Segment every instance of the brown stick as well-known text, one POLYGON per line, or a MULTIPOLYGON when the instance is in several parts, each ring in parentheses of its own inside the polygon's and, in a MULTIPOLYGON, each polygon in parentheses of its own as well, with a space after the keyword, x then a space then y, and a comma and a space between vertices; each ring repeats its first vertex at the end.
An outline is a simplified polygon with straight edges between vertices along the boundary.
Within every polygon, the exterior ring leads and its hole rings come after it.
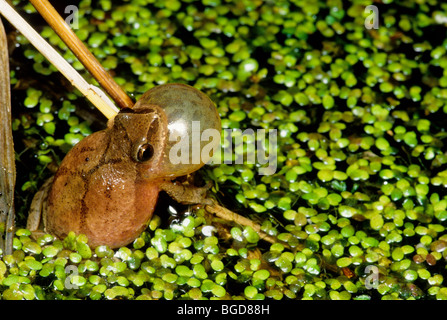
POLYGON ((76 35, 70 27, 47 0, 29 0, 32 4, 41 15, 86 68, 116 103, 121 108, 127 107, 132 108, 134 104, 132 100, 114 80, 111 76, 102 66, 84 44, 76 35))

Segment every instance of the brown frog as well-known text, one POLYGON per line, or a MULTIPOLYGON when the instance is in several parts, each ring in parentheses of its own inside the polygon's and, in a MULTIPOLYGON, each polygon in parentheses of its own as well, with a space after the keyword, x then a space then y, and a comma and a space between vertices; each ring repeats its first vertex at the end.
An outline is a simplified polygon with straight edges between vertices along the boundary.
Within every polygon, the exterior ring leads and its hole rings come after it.
MULTIPOLYGON (((203 166, 207 159, 192 162, 193 154, 188 155, 187 160, 179 163, 170 159, 173 151, 177 150, 178 139, 194 133, 199 122, 201 132, 207 129, 216 129, 220 136, 220 118, 214 104, 205 94, 190 86, 179 84, 166 84, 154 88, 145 93, 132 109, 123 109, 114 118, 110 120, 106 129, 92 134, 81 141, 66 155, 54 177, 48 180, 34 198, 27 226, 35 235, 45 232, 62 239, 71 231, 88 236, 90 246, 107 245, 114 248, 129 244, 145 229, 153 214, 159 193, 162 189, 177 201, 185 204, 210 203, 203 195, 208 187, 198 188, 171 181, 177 177, 187 175, 203 166)), ((212 142, 200 141, 200 149, 208 144, 219 145, 219 138, 212 142)))

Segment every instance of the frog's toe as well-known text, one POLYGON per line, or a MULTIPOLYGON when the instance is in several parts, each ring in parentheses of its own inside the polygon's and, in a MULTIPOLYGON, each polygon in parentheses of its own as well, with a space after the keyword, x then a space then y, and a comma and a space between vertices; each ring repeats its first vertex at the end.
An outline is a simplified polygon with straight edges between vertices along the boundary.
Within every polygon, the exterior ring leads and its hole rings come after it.
POLYGON ((200 200, 199 204, 206 205, 210 205, 210 206, 214 204, 214 203, 213 199, 205 197, 204 195, 200 200))
POLYGON ((213 204, 213 200, 212 199, 207 197, 207 194, 210 189, 213 185, 213 181, 209 181, 205 186, 201 187, 196 187, 195 190, 195 197, 198 203, 205 205, 211 205, 213 204))

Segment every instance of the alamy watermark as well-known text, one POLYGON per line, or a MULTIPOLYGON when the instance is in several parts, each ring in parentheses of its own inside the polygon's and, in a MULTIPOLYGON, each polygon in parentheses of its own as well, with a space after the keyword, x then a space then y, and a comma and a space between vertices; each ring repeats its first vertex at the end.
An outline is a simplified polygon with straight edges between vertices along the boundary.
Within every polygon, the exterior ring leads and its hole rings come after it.
POLYGON ((370 29, 378 29, 379 27, 379 11, 376 5, 369 5, 365 7, 364 13, 368 15, 365 20, 364 24, 365 28, 370 29))
POLYGON ((79 15, 78 11, 79 11, 78 7, 75 5, 67 5, 64 11, 65 14, 69 14, 68 15, 65 20, 66 23, 73 29, 78 29, 79 27, 79 15))
MULTIPOLYGON (((213 129, 207 129, 202 132, 200 130, 200 121, 192 121, 192 137, 188 137, 171 134, 169 138, 170 141, 179 141, 170 149, 169 158, 172 164, 197 164, 201 162, 212 164, 239 164, 258 165, 258 173, 261 175, 266 175, 275 174, 277 167, 277 129, 247 129, 243 131, 238 129, 224 129, 224 142, 216 146, 215 139, 221 139, 221 132, 213 129), (207 144, 203 146, 202 141, 211 141, 207 144)), ((368 29, 379 29, 379 11, 376 5, 367 5, 365 9, 364 13, 369 15, 365 18, 364 26, 368 29)), ((68 5, 64 12, 68 15, 64 21, 73 29, 79 29, 79 8, 75 5, 68 5)))
POLYGON ((365 279, 365 288, 369 290, 370 289, 375 289, 378 287, 379 283, 379 269, 377 266, 373 265, 369 265, 365 267, 365 274, 367 275, 365 279))
POLYGON ((67 289, 77 289, 80 287, 77 285, 72 283, 75 276, 78 276, 78 267, 74 265, 67 265, 64 270, 65 270, 65 274, 67 275, 64 282, 64 287, 67 289))
MULTIPOLYGON (((379 11, 377 6, 373 5, 369 5, 365 7, 364 13, 369 15, 365 19, 364 26, 368 29, 379 29, 379 11)), ((68 15, 64 21, 73 29, 79 29, 79 8, 75 5, 69 5, 65 7, 64 13, 68 15)), ((437 22, 440 23, 442 22, 437 22)))
POLYGON ((277 129, 246 129, 243 131, 239 129, 224 129, 222 132, 215 129, 211 129, 200 130, 201 121, 192 121, 191 137, 172 130, 169 137, 169 141, 176 142, 171 148, 169 152, 169 159, 172 164, 194 164, 207 163, 211 165, 222 164, 236 164, 259 165, 258 171, 259 175, 269 175, 275 173, 277 168, 277 129), (215 143, 220 141, 223 133, 223 143, 215 143))

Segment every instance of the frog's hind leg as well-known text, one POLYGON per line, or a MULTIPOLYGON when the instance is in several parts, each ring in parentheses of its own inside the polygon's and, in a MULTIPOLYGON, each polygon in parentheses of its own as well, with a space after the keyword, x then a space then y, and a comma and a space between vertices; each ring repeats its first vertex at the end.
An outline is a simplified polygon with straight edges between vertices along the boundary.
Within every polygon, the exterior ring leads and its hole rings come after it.
POLYGON ((38 191, 33 198, 28 216, 26 228, 31 232, 31 237, 36 239, 45 234, 44 222, 46 213, 47 205, 47 200, 49 191, 53 181, 54 177, 50 177, 52 178, 47 179, 38 191))

